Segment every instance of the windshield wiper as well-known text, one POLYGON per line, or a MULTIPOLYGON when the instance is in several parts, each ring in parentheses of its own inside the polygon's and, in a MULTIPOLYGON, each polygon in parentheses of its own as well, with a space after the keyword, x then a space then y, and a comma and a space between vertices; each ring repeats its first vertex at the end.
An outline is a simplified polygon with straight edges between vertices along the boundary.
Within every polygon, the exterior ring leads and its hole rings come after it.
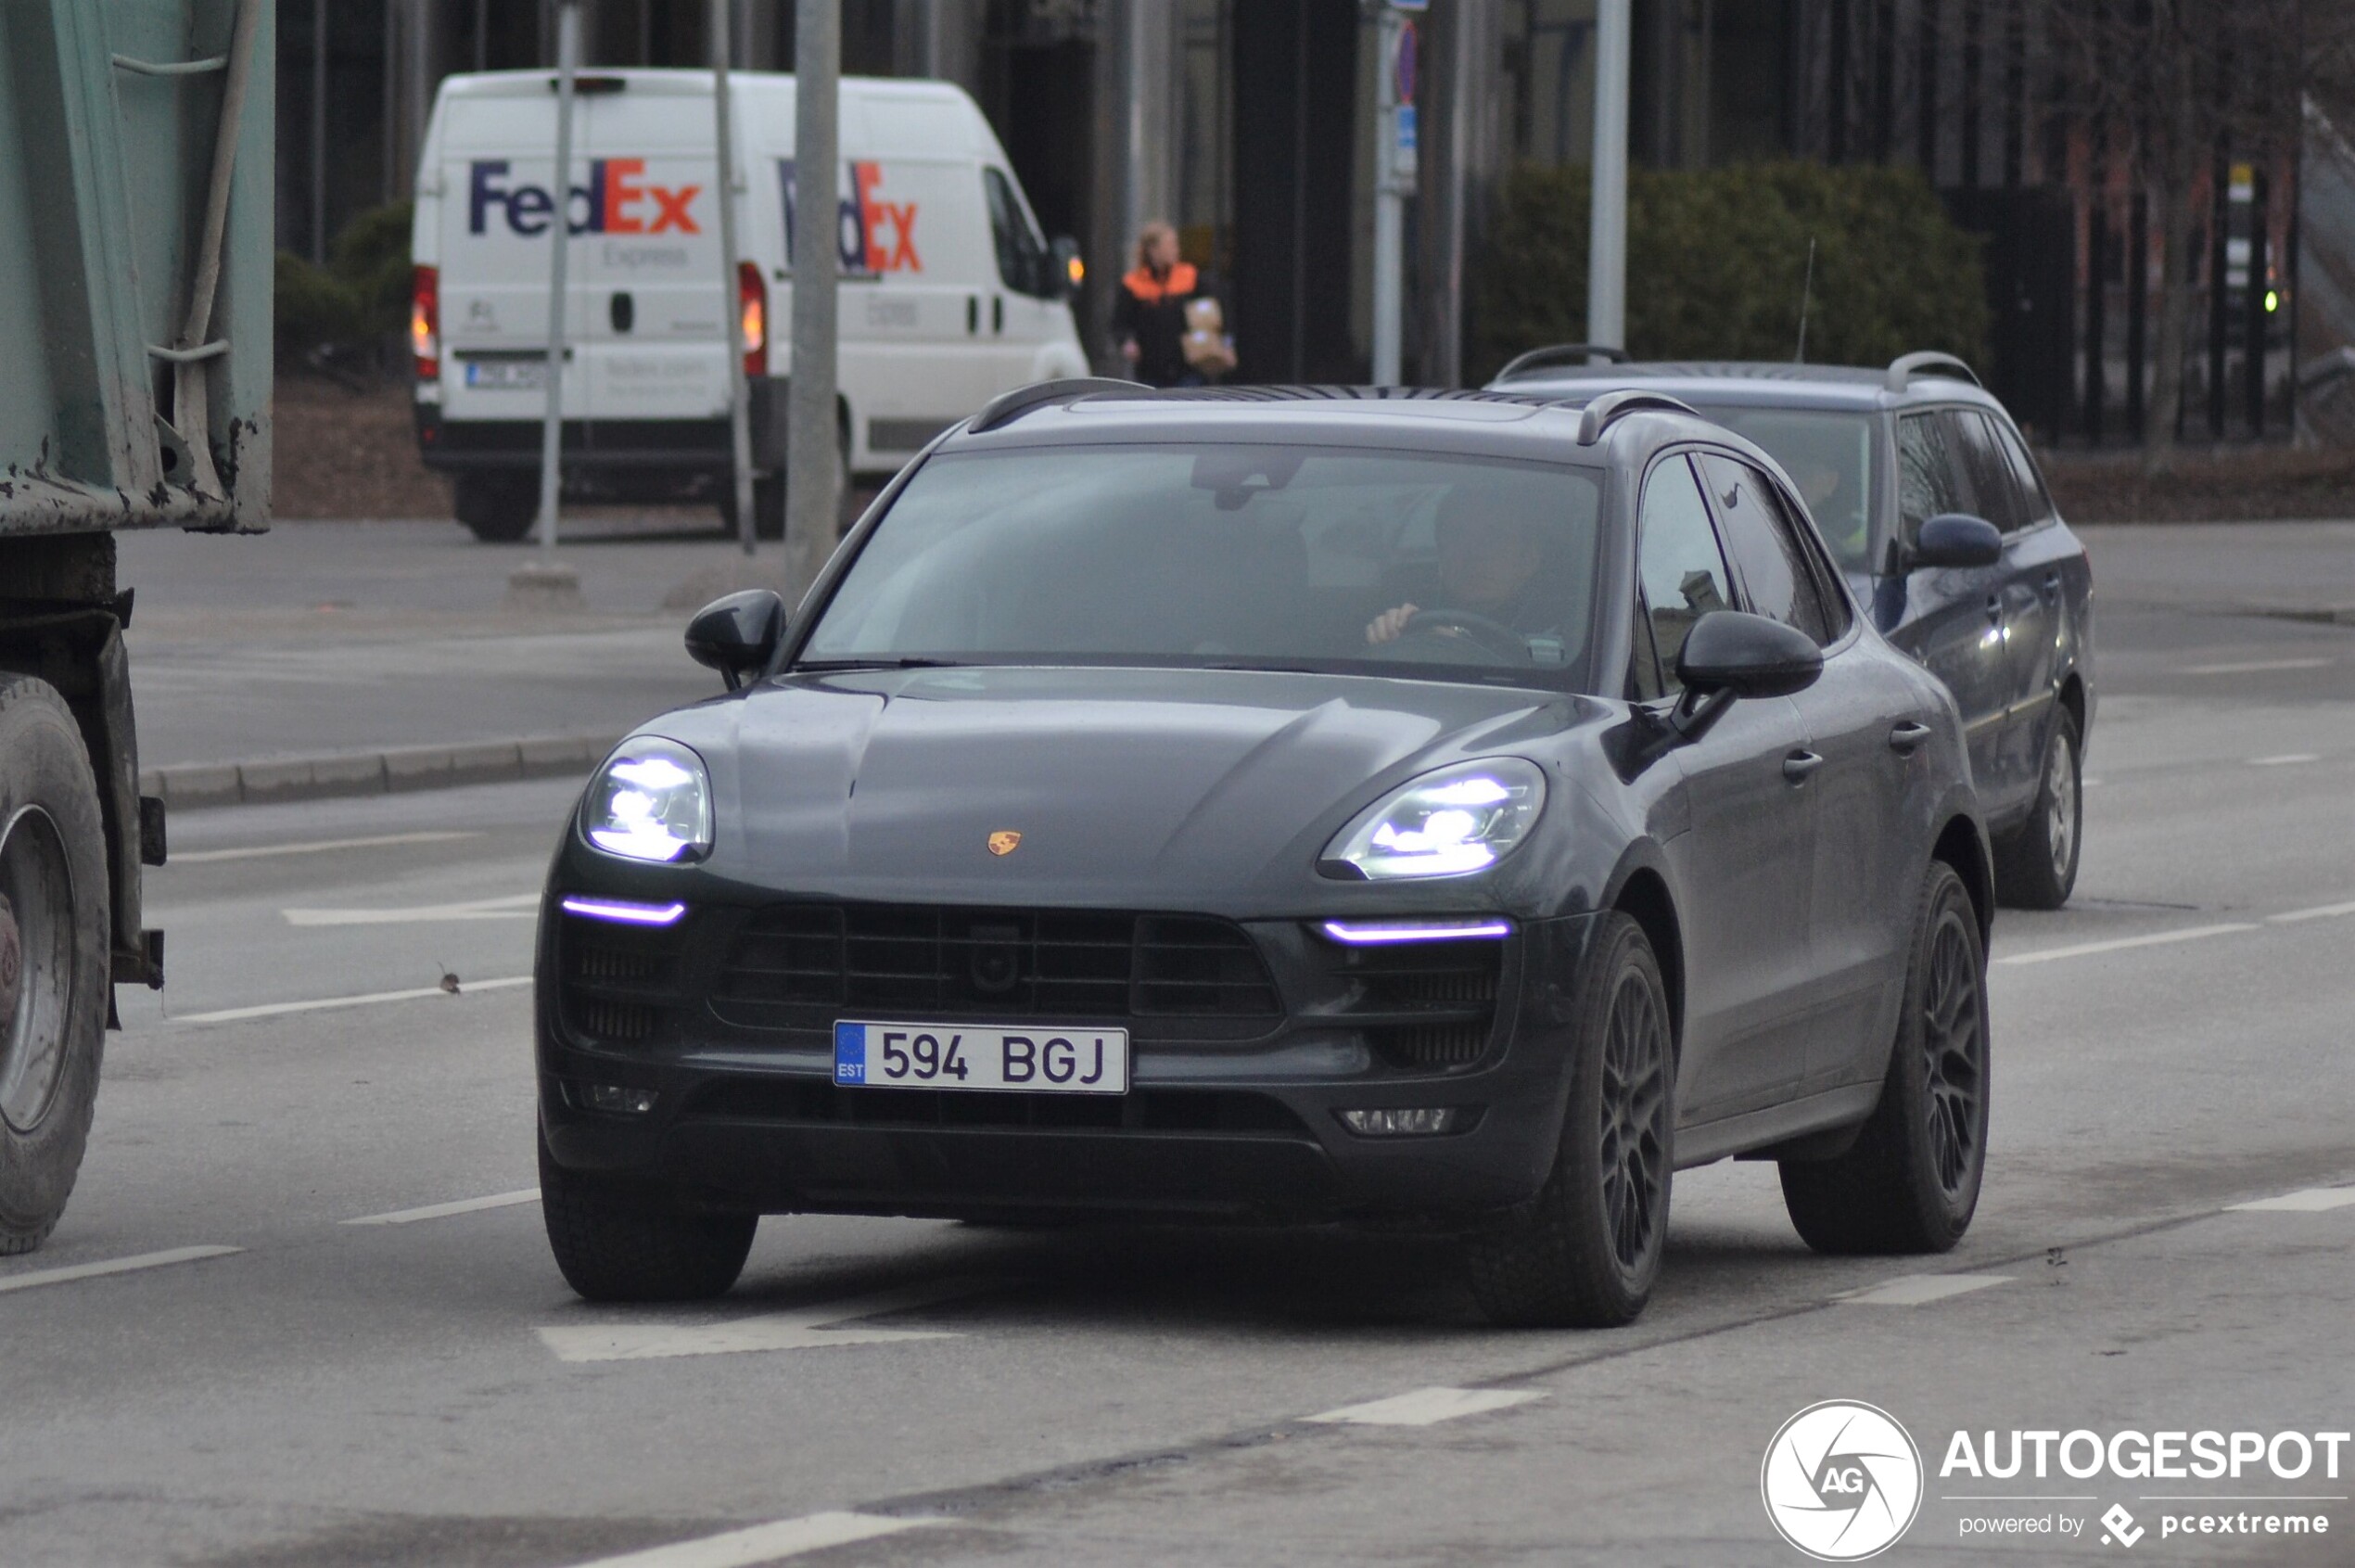
POLYGON ((798 661, 787 672, 816 672, 824 673, 883 669, 904 669, 961 667, 964 661, 935 657, 874 657, 798 661))

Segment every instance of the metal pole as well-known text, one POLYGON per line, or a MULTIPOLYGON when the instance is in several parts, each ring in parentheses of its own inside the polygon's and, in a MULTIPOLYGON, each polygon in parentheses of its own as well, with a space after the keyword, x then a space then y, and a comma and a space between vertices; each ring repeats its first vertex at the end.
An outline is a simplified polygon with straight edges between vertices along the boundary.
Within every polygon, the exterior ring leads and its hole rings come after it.
POLYGON ((1396 386, 1401 380, 1404 298, 1404 202, 1415 178, 1415 140, 1411 130, 1414 107, 1402 101, 1399 90, 1402 69, 1400 51, 1407 32, 1397 10, 1382 0, 1378 10, 1378 97, 1372 294, 1372 382, 1378 386, 1396 386))
POLYGON ((327 249, 326 217, 326 139, 327 43, 327 0, 313 0, 313 52, 312 91, 312 261, 324 266, 327 249))
POLYGON ((734 201, 737 185, 729 83, 731 49, 730 0, 710 0, 710 18, 715 79, 715 104, 723 318, 728 322, 730 410, 735 515, 742 547, 747 555, 755 552, 756 530, 745 357, 753 346, 746 336, 740 295, 740 258, 734 201))
POLYGON ((1587 342, 1601 347, 1624 348, 1626 197, 1631 0, 1598 0, 1591 196, 1587 342))
POLYGON ((578 0, 565 0, 558 12, 558 90, 554 187, 557 195, 555 213, 550 223, 551 247, 545 412, 543 418, 539 528, 542 563, 551 567, 558 535, 558 507, 561 474, 562 385, 566 351, 571 163, 575 77, 580 55, 578 0))
POLYGON ((800 0, 796 6, 796 109, 795 210, 791 251, 793 286, 787 467, 788 506, 785 557, 788 597, 799 600, 833 548, 838 523, 840 477, 836 410, 836 300, 839 267, 838 157, 839 0, 800 0))

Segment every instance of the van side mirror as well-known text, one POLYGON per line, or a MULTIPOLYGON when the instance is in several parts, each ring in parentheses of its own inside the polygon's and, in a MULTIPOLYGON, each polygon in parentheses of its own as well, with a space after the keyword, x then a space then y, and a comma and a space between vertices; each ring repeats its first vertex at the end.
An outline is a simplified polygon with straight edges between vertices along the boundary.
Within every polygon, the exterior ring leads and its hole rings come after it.
POLYGON ((1824 656, 1813 640, 1792 627, 1759 615, 1731 610, 1714 610, 1700 617, 1690 629, 1678 654, 1675 671, 1687 693, 1699 696, 1766 697, 1790 695, 1813 684, 1821 674, 1824 656))
POLYGON ((1085 265, 1078 242, 1069 236, 1058 236, 1050 242, 1050 249, 1051 275, 1044 280, 1043 296, 1050 299, 1066 300, 1075 297, 1085 277, 1085 265))
POLYGON ((731 593, 708 605, 692 618, 684 637, 686 651, 696 662, 719 670, 731 692, 738 690, 745 678, 767 666, 783 642, 787 623, 787 610, 782 596, 772 590, 756 589, 731 593))
POLYGON ((1995 565, 2002 559, 2003 542, 2000 531, 1989 521, 1968 514, 1950 513, 1932 516, 1921 524, 1915 544, 1902 553, 1902 567, 1905 571, 1931 568, 1973 568, 1995 565))

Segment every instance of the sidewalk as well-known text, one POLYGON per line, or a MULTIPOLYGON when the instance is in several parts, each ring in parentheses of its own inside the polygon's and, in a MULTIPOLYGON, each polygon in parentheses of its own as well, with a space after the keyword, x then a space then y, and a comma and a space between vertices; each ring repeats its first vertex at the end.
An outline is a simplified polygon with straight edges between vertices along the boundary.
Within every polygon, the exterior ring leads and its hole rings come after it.
POLYGON ((591 521, 560 555, 580 574, 586 613, 541 615, 503 608, 507 573, 536 554, 529 546, 481 546, 452 522, 284 523, 267 535, 242 538, 160 533, 119 536, 119 581, 139 593, 128 641, 146 790, 179 807, 410 788, 589 768, 618 736, 647 715, 719 692, 719 677, 688 660, 680 639, 693 607, 757 576, 775 577, 780 549, 771 543, 748 567, 739 547, 713 533, 631 532, 611 521, 591 521))
POLYGON ((2314 521, 2276 523, 2084 525, 2077 528, 2091 553, 2096 606, 2111 603, 2204 613, 2235 613, 2355 625, 2355 521, 2314 521))

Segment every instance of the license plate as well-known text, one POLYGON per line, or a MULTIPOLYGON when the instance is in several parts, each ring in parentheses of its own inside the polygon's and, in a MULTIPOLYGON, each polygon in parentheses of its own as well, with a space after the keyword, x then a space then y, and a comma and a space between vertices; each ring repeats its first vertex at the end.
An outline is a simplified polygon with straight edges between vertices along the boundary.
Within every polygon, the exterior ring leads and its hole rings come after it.
POLYGON ((1128 1036, 1123 1029, 1051 1026, 976 1027, 969 1025, 838 1021, 835 1026, 834 1082, 855 1086, 1108 1094, 1125 1094, 1128 1086, 1128 1036))
POLYGON ((545 361, 541 359, 470 360, 465 362, 465 383, 468 388, 485 389, 539 389, 544 386, 545 361))

